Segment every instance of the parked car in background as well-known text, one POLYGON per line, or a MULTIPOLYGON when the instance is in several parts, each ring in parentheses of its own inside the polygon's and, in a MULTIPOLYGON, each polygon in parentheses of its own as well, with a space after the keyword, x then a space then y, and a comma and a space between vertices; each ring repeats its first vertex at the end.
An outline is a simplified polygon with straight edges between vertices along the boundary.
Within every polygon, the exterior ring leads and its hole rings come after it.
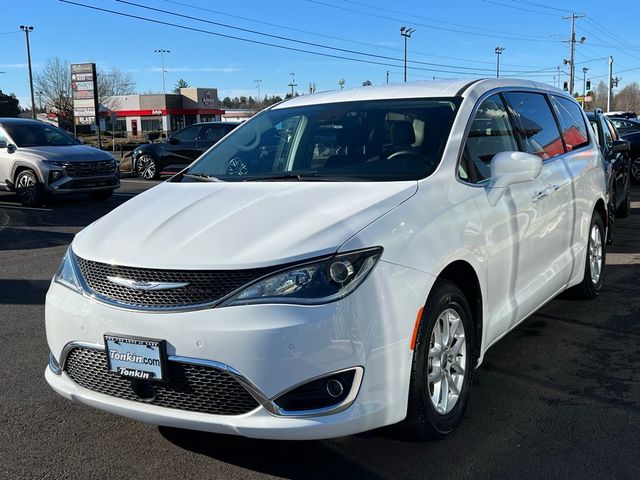
POLYGON ((145 144, 138 147, 132 152, 133 168, 140 178, 151 180, 156 179, 161 175, 172 175, 183 169, 228 133, 240 124, 239 122, 209 122, 192 124, 174 133, 161 142, 145 144))
POLYGON ((612 123, 620 134, 624 134, 636 131, 640 131, 640 121, 632 119, 619 118, 615 117, 609 117, 612 123))
POLYGON ((55 391, 67 398, 134 419, 162 425, 263 438, 310 440, 348 435, 400 422, 405 435, 420 439, 445 437, 462 421, 473 383, 472 376, 490 347, 559 293, 571 288, 582 298, 595 298, 604 286, 606 210, 606 187, 602 156, 581 107, 571 96, 546 84, 514 79, 467 79, 374 86, 299 96, 271 107, 244 123, 172 179, 132 199, 75 235, 47 292, 45 315, 50 358, 45 377, 55 391))
POLYGON ((621 135, 621 138, 630 142, 630 156, 631 160, 630 173, 631 181, 637 184, 640 184, 640 130, 635 132, 631 132, 621 135))
POLYGON ((55 126, 36 120, 13 118, 0 118, 0 189, 16 192, 24 206, 38 206, 44 201, 46 196, 52 194, 87 193, 92 200, 106 200, 120 185, 118 163, 111 154, 83 144, 63 130, 55 126))
POLYGON ((635 112, 627 111, 610 111, 612 112, 608 112, 604 113, 607 117, 612 118, 636 119, 637 119, 637 116, 635 112))
POLYGON ((615 227, 615 218, 626 218, 630 212, 630 168, 631 164, 630 153, 630 142, 621 138, 613 123, 613 119, 608 118, 599 108, 594 112, 588 112, 587 116, 596 135, 599 146, 605 160, 605 168, 607 184, 609 223, 607 238, 607 243, 612 243, 615 227))

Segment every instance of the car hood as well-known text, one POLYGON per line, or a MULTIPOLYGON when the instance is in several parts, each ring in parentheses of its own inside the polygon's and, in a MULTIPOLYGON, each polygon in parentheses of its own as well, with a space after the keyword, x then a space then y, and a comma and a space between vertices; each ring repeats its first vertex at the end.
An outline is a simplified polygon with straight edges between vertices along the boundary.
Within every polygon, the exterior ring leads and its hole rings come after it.
POLYGON ((30 157, 34 159, 71 162, 80 161, 95 161, 113 159, 112 155, 96 148, 85 145, 72 145, 70 146, 49 146, 27 147, 19 147, 17 151, 23 156, 30 157))
POLYGON ((252 268, 281 264, 333 253, 347 240, 366 226, 416 193, 417 181, 400 182, 267 182, 163 183, 128 201, 79 233, 74 240, 72 247, 77 256, 100 262, 146 268, 181 269, 229 269, 252 268))

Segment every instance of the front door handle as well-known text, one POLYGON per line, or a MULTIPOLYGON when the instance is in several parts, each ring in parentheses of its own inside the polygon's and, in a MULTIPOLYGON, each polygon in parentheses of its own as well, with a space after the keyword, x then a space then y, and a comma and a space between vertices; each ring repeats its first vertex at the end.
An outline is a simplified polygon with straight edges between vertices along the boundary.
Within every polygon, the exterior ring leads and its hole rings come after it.
POLYGON ((542 191, 538 192, 533 196, 532 201, 535 203, 547 197, 548 195, 546 191, 542 191))

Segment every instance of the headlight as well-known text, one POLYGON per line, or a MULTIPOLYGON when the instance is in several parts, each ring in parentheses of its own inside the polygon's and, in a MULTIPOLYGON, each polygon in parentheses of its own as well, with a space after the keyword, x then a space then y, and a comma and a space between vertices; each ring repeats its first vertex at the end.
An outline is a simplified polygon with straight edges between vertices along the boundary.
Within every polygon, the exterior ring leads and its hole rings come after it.
POLYGON ((220 305, 224 306, 266 303, 323 304, 343 298, 352 292, 363 282, 367 275, 373 268, 382 253, 382 247, 377 247, 336 255, 332 257, 291 267, 262 279, 248 286, 220 305))
POLYGON ((42 160, 42 163, 52 166, 63 166, 65 162, 52 160, 42 160))
POLYGON ((60 265, 54 277, 54 281, 71 289, 80 293, 82 289, 80 285, 78 274, 72 252, 71 247, 69 247, 66 252, 60 265))

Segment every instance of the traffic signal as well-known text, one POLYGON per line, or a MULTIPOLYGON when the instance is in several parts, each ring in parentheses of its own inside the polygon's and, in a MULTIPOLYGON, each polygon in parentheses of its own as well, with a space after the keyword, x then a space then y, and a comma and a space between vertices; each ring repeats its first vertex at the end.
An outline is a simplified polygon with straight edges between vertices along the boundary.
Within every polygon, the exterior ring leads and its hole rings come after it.
POLYGON ((568 91, 568 83, 566 80, 563 84, 563 87, 564 91, 568 91))
POLYGON ((588 80, 586 82, 586 91, 592 90, 591 89, 591 82, 592 81, 588 80))

